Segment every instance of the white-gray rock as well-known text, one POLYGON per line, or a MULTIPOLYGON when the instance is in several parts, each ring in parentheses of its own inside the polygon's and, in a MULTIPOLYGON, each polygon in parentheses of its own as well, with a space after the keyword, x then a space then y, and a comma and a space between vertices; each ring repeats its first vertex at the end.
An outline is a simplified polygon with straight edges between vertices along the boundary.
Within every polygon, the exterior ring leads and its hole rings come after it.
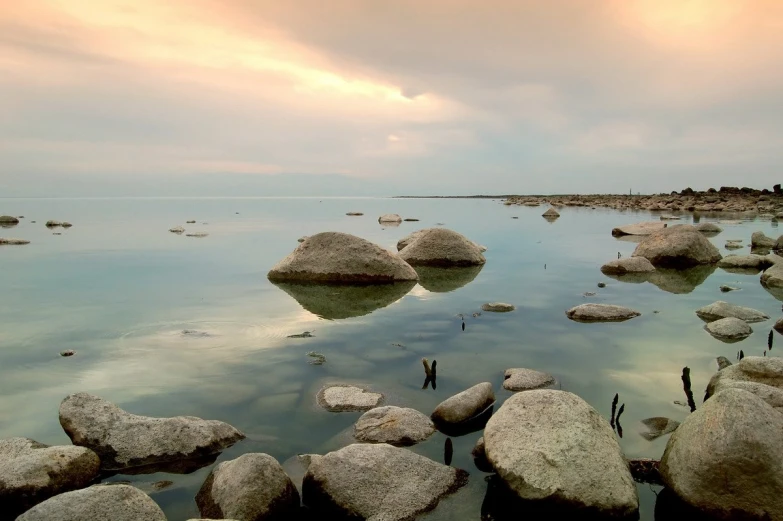
POLYGON ((632 516, 638 509, 638 495, 629 468, 610 425, 598 412, 576 395, 564 391, 550 390, 532 390, 515 394, 507 400, 488 422, 484 434, 487 459, 505 484, 522 499, 546 501, 578 509, 585 508, 615 517, 632 516))
POLYGON ((64 493, 53 497, 39 504, 18 517, 16 521, 166 521, 166 517, 155 501, 134 486, 124 485, 95 485, 88 488, 64 493))
POLYGON ((776 243, 775 239, 768 237, 761 231, 757 231, 752 234, 751 239, 751 246, 755 248, 770 249, 774 247, 776 243))
POLYGON ((717 263, 718 267, 725 268, 750 269, 762 270, 771 265, 766 256, 752 254, 747 255, 729 255, 724 257, 717 263))
POLYGON ((435 508, 441 498, 456 491, 467 483, 467 473, 462 470, 446 466, 402 448, 397 448, 387 444, 354 444, 323 456, 314 456, 303 480, 303 503, 320 519, 342 518, 363 519, 370 521, 407 521, 415 519, 421 514, 435 508))
POLYGON ((752 328, 743 320, 733 317, 728 317, 705 324, 705 329, 714 337, 727 340, 736 341, 746 338, 752 334, 752 328))
POLYGON ((181 226, 177 226, 175 227, 169 229, 170 233, 181 234, 185 232, 185 228, 181 226))
POLYGON ((27 438, 17 437, 0 440, 0 505, 4 505, 0 518, 4 514, 13 516, 51 497, 64 492, 85 487, 97 476, 100 469, 100 461, 97 455, 87 448, 72 446, 48 446, 27 438))
POLYGON ((385 214, 381 216, 380 216, 378 220, 379 223, 401 223, 402 219, 400 215, 396 214, 385 214))
MULTIPOLYGON (((415 231, 399 240, 397 244, 397 250, 399 251, 403 249, 411 243, 423 235, 431 230, 438 229, 440 228, 429 228, 415 231)), ((482 253, 487 251, 487 247, 479 244, 475 242, 471 241, 482 253)))
POLYGON ((25 245, 30 244, 30 241, 28 240, 13 238, 0 238, 0 245, 25 245))
POLYGON ((783 416, 758 397, 742 389, 726 389, 714 395, 699 408, 688 416, 670 438, 660 464, 660 473, 666 486, 686 502, 719 519, 783 519, 783 443, 783 416))
POLYGON ((560 217, 560 214, 553 208, 551 207, 543 213, 542 216, 546 218, 555 218, 560 217))
POLYGON ((435 432, 435 427, 430 418, 415 409, 390 406, 373 408, 363 414, 358 420, 354 427, 354 437, 359 441, 371 443, 386 443, 397 446, 407 446, 416 444, 429 438, 435 432))
POLYGON ((466 422, 479 415, 495 403, 495 397, 491 383, 487 382, 483 382, 457 394, 441 402, 435 409, 431 416, 432 420, 437 424, 455 425, 466 422))
POLYGON ((605 264, 601 267, 601 272, 607 275, 622 275, 632 273, 649 273, 655 271, 655 267, 651 264, 649 260, 643 257, 628 257, 624 258, 613 260, 605 264))
POLYGON ((510 312, 515 310, 515 305, 505 303, 497 302, 492 303, 486 303, 481 306, 481 309, 486 312, 510 312))
POLYGON ((174 461, 217 453, 244 438, 244 434, 227 423, 187 416, 167 418, 155 418, 130 414, 112 403, 87 393, 78 393, 66 397, 60 405, 59 414, 60 423, 74 444, 92 449, 100 457, 102 469, 119 469, 174 461))
POLYGON ((422 231, 418 236, 399 252, 400 258, 413 266, 463 266, 482 265, 487 261, 476 244, 457 232, 443 228, 432 228, 422 231))
POLYGON ((356 386, 340 384, 324 386, 317 394, 317 401, 320 406, 329 411, 336 412, 365 411, 377 407, 383 400, 383 395, 379 393, 374 393, 362 388, 356 386))
POLYGON ((307 281, 349 283, 364 282, 387 282, 417 280, 418 276, 413 268, 398 256, 364 239, 348 234, 336 232, 324 232, 309 237, 290 254, 273 267, 268 274, 268 278, 273 281, 307 281))
POLYGON ((771 406, 783 412, 783 359, 776 357, 769 357, 747 356, 736 364, 725 367, 713 376, 708 385, 705 395, 706 399, 723 390, 731 388, 739 388, 753 393, 765 401, 771 406))
POLYGON ((712 264, 720 260, 722 256, 714 245, 701 233, 691 226, 687 225, 680 225, 666 228, 653 233, 638 244, 632 255, 634 257, 645 257, 655 266, 681 268, 705 264, 712 264))
POLYGON ((653 221, 649 222, 641 222, 617 227, 612 230, 612 235, 616 237, 627 235, 637 235, 644 236, 649 235, 656 231, 666 228, 667 224, 659 221, 653 221))
POLYGON ((503 387, 507 390, 514 392, 530 390, 551 386, 555 383, 555 378, 550 374, 530 369, 522 368, 510 368, 505 371, 504 378, 503 387))
POLYGON ((618 322, 628 320, 640 316, 641 312, 625 307, 613 305, 594 303, 587 303, 572 308, 566 311, 567 317, 572 320, 582 322, 618 322))
POLYGON ((716 302, 698 309, 696 313, 701 319, 710 322, 729 317, 734 317, 749 323, 761 322, 771 318, 763 312, 751 308, 731 304, 724 301, 716 301, 716 302))
POLYGON ((212 470, 196 496, 196 502, 202 516, 218 519, 231 518, 241 521, 267 521, 292 518, 300 508, 300 496, 294 484, 274 457, 262 453, 247 453, 233 460, 221 462, 212 470))
POLYGON ((696 230, 702 233, 711 234, 715 234, 719 233, 724 230, 716 224, 711 222, 705 222, 695 226, 696 230))
POLYGON ((760 277, 760 281, 763 286, 770 288, 783 288, 783 262, 778 262, 767 269, 760 277))

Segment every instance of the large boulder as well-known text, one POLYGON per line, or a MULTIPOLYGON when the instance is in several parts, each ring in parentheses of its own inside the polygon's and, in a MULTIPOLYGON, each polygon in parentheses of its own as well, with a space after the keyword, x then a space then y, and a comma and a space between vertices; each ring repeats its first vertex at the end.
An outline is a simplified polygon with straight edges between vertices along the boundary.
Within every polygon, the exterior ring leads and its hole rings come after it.
POLYGON ((703 307, 696 310, 696 314, 703 320, 710 322, 729 317, 734 317, 749 323, 761 322, 769 319, 771 317, 760 311, 752 308, 734 305, 724 301, 717 301, 709 305, 703 307))
POLYGON ((514 392, 525 391, 550 386, 555 383, 555 378, 550 374, 531 369, 521 368, 510 368, 505 371, 503 385, 504 389, 514 392))
POLYGON ((639 243, 631 256, 636 257, 645 257, 654 265, 659 266, 677 268, 688 267, 703 264, 712 264, 719 261, 722 257, 717 248, 706 238, 692 226, 683 225, 666 228, 653 233, 639 243))
POLYGON ((601 267, 601 272, 607 275, 620 275, 640 273, 649 273, 655 271, 655 267, 645 257, 628 257, 624 258, 613 260, 605 264, 601 267))
POLYGON ((748 356, 739 361, 739 363, 725 367, 714 374, 709 383, 705 395, 705 400, 721 391, 731 388, 743 389, 756 395, 778 410, 783 412, 783 359, 776 357, 768 357, 748 356))
POLYGON ((489 421, 484 432, 486 457, 506 486, 522 499, 555 504, 565 507, 621 518, 633 516, 639 510, 637 491, 626 461, 610 425, 598 412, 576 395, 559 390, 532 390, 516 394, 507 400, 489 421))
POLYGON ((303 481, 303 503, 321 519, 365 519, 369 521, 405 521, 414 519, 421 514, 435 508, 441 498, 456 491, 467 483, 467 472, 441 464, 402 448, 397 448, 387 444, 354 444, 323 456, 313 456, 303 481))
POLYGON ((66 397, 60 405, 59 414, 60 423, 74 444, 90 448, 100 457, 102 469, 113 470, 162 463, 214 454, 245 438, 244 434, 227 423, 187 416, 156 418, 130 414, 112 403, 87 393, 78 393, 66 397))
POLYGON ((714 337, 727 342, 734 342, 742 340, 746 338, 752 334, 752 329, 747 322, 735 317, 727 317, 706 324, 705 329, 714 337))
POLYGON ((429 438, 435 431, 435 426, 429 417, 414 409, 391 406, 384 406, 369 410, 360 417, 354 427, 354 437, 360 441, 370 443, 386 443, 397 446, 404 446, 413 445, 429 438))
POLYGON ((775 239, 768 237, 761 231, 757 231, 752 234, 751 239, 751 245, 753 248, 768 249, 775 247, 776 243, 775 239))
POLYGON ((432 228, 423 231, 412 241, 399 252, 400 258, 414 266, 471 266, 483 264, 487 261, 476 244, 457 232, 443 228, 432 228))
POLYGON ((275 265, 268 273, 268 278, 272 281, 293 281, 355 283, 372 283, 417 280, 418 276, 413 268, 398 256, 364 239, 348 234, 337 232, 324 232, 309 237, 290 254, 275 265))
POLYGON ((166 517, 158 505, 147 495, 135 487, 123 484, 95 485, 88 488, 64 493, 53 497, 39 504, 18 517, 16 521, 161 521, 166 521, 166 517))
POLYGON ((694 412, 690 414, 672 435, 661 460, 660 473, 666 486, 687 503, 717 518, 724 519, 762 519, 783 520, 783 449, 783 416, 757 396, 745 390, 733 388, 721 391, 713 396, 694 412))
POLYGON ((644 236, 649 235, 659 230, 666 228, 668 224, 657 221, 652 221, 650 222, 643 222, 626 225, 614 228, 612 231, 612 235, 616 237, 628 235, 635 235, 644 236))
POLYGON ((572 308, 566 311, 566 314, 569 319, 580 322, 619 322, 631 319, 640 316, 641 313, 630 308, 614 305, 591 303, 587 303, 572 308))
POLYGON ((431 416, 436 425, 454 425, 467 422, 472 419, 478 416, 494 404, 495 397, 491 382, 484 382, 473 386, 468 389, 446 399, 437 406, 431 416))
POLYGON ((86 448, 73 446, 48 446, 27 438, 18 437, 0 440, 0 503, 11 517, 51 497, 64 492, 85 487, 97 476, 100 469, 100 460, 94 452, 86 448))
POLYGON ((718 261, 717 266, 721 268, 761 270, 765 269, 772 264, 766 256, 751 254, 747 255, 729 255, 718 261))
MULTIPOLYGON (((415 231, 404 237, 398 241, 397 246, 397 250, 399 251, 403 249, 411 243, 425 234, 432 230, 438 229, 440 228, 427 228, 421 230, 415 231)), ((471 241, 482 253, 488 250, 486 247, 475 242, 471 241)))
POLYGON ((200 513, 204 517, 218 519, 231 518, 240 521, 268 521, 292 518, 300 508, 300 496, 294 484, 276 459, 264 453, 247 453, 233 460, 223 462, 214 467, 196 496, 196 500, 200 513))

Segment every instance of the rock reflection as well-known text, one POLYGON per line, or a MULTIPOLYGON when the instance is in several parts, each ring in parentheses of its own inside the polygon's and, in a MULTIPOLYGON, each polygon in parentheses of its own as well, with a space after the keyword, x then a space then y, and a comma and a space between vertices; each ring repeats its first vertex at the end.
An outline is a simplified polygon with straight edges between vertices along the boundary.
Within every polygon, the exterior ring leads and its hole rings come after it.
POLYGON ((484 428, 494 412, 494 402, 480 413, 466 421, 456 424, 449 424, 435 421, 436 429, 447 436, 457 437, 479 431, 484 428))
POLYGON ((215 453, 206 456, 165 462, 116 470, 111 470, 107 471, 102 475, 104 479, 111 476, 118 475, 142 475, 158 473, 181 474, 190 474, 215 462, 220 453, 215 453))
POLYGON ((702 265, 684 269, 656 268, 656 271, 648 273, 631 273, 620 275, 605 274, 610 278, 625 283, 639 284, 644 282, 648 282, 667 292, 675 294, 687 294, 692 292, 699 286, 704 283, 717 268, 715 265, 702 265))
POLYGON ((438 293, 450 292, 456 290, 465 286, 474 280, 483 268, 483 264, 478 266, 458 267, 445 268, 441 267, 435 267, 415 266, 414 268, 419 276, 419 284, 425 289, 431 292, 438 293))
POLYGON ((290 295, 305 309, 325 319, 334 320, 362 316, 392 304, 407 294, 416 285, 415 280, 388 284, 360 285, 345 285, 281 282, 274 283, 277 287, 290 295))

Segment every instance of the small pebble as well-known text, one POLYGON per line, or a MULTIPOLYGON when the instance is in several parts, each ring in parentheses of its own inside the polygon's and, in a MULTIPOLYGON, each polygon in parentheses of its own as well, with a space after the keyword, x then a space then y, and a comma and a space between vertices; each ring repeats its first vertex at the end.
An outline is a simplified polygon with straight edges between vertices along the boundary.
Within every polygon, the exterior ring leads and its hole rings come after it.
POLYGON ((605 288, 606 286, 606 284, 602 282, 599 282, 597 285, 597 287, 601 288, 605 288))
POLYGON ((60 352, 60 356, 65 357, 69 357, 74 355, 76 351, 72 350, 65 350, 60 352))

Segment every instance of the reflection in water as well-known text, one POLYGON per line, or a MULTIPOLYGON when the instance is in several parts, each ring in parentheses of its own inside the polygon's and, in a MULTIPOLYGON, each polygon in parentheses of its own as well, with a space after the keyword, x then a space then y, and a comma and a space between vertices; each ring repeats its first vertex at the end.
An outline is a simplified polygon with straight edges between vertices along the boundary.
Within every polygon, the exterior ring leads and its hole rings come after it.
POLYGON ((453 454, 453 444, 451 438, 446 438, 444 449, 444 465, 450 466, 452 462, 453 454))
POLYGON ((479 266, 457 267, 446 268, 440 267, 435 267, 415 266, 414 268, 419 276, 419 283, 422 287, 431 292, 440 293, 450 292, 463 287, 473 281, 483 269, 484 265, 479 266))
POLYGON ((107 471, 103 476, 104 478, 115 475, 142 475, 158 473, 183 474, 190 474, 215 462, 220 453, 219 452, 201 457, 164 462, 112 471, 107 471))
POLYGON ((691 388, 690 371, 690 367, 684 367, 682 371, 682 376, 683 386, 691 412, 695 412, 696 407, 691 388))
POLYGON ((548 223, 552 224, 558 220, 559 216, 543 216, 543 217, 548 223))
POLYGON ((615 240, 626 242, 636 243, 638 244, 648 237, 645 235, 623 235, 615 237, 614 236, 615 240))
POLYGON ((702 265, 684 269, 656 268, 656 271, 649 273, 631 273, 620 275, 616 275, 605 274, 609 277, 620 282, 638 284, 645 282, 649 282, 664 291, 675 294, 687 294, 692 292, 700 285, 717 269, 715 265, 702 265))
POLYGON ((331 320, 362 316, 389 305, 395 302, 407 294, 416 285, 415 280, 388 284, 362 285, 344 285, 280 282, 275 283, 276 286, 290 295, 305 309, 317 315, 322 318, 331 320))

